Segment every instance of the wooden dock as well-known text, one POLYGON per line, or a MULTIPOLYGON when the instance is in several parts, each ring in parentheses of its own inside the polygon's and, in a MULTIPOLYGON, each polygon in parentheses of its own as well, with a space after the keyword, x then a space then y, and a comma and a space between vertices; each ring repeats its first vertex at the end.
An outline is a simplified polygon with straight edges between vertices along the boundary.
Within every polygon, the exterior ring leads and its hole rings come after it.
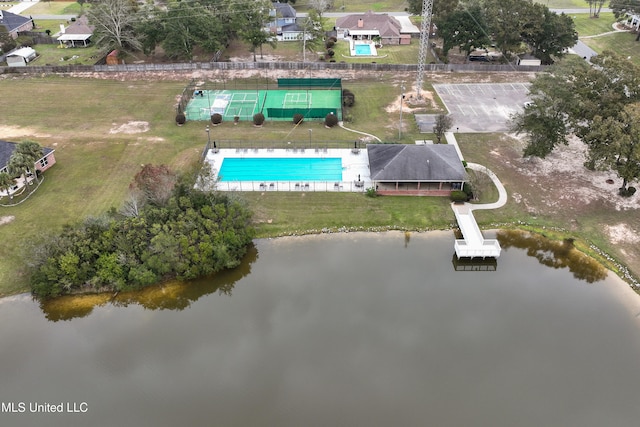
POLYGON ((485 239, 482 234, 473 215, 472 211, 467 204, 452 204, 452 208, 454 212, 459 228, 463 235, 463 239, 457 239, 454 245, 455 251, 458 258, 488 258, 486 257, 499 258, 501 251, 500 243, 495 239, 485 239))

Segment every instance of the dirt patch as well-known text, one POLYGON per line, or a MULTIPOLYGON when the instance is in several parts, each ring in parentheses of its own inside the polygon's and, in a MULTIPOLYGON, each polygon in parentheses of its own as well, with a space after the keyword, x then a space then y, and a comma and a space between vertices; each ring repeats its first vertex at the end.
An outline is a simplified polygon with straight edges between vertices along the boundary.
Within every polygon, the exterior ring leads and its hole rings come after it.
POLYGON ((0 226, 7 224, 11 222, 15 219, 15 216, 9 215, 11 216, 4 216, 0 217, 0 226))
POLYGON ((402 94, 399 94, 397 98, 390 104, 385 107, 385 111, 389 113, 399 113, 401 108, 403 113, 413 113, 425 111, 427 109, 437 108, 437 104, 435 102, 433 92, 422 90, 419 98, 415 87, 412 87, 409 91, 405 91, 405 96, 402 100, 402 94))
POLYGON ((640 208, 640 199, 637 195, 627 198, 618 195, 618 188, 623 181, 613 172, 591 171, 585 168, 586 147, 578 138, 571 138, 566 145, 559 146, 545 159, 521 157, 525 143, 524 138, 518 138, 513 135, 499 135, 486 150, 479 150, 476 144, 466 144, 478 163, 489 165, 506 186, 511 202, 516 204, 534 220, 549 220, 561 228, 586 236, 602 249, 628 267, 636 277, 640 276, 640 244, 640 217, 636 214, 640 208))
POLYGON ((149 123, 145 121, 132 121, 118 126, 116 123, 112 123, 112 127, 109 133, 112 134, 124 133, 125 134, 132 134, 143 133, 149 131, 150 127, 149 123))
POLYGON ((635 244, 640 243, 640 236, 638 235, 638 231, 632 229, 629 225, 622 223, 611 226, 605 226, 605 229, 612 243, 616 244, 623 243, 628 243, 635 244))
POLYGON ((0 134, 4 140, 5 139, 20 138, 28 136, 33 137, 42 137, 44 138, 52 136, 48 134, 42 134, 35 131, 33 129, 16 126, 0 126, 0 134))
POLYGON ((569 138, 568 145, 559 147, 552 153, 544 159, 534 157, 530 158, 520 158, 515 160, 518 172, 527 177, 535 184, 539 184, 545 205, 551 208, 558 208, 572 204, 577 209, 581 206, 596 202, 612 205, 614 209, 618 211, 634 209, 640 209, 640 197, 622 197, 618 195, 618 188, 621 184, 621 180, 614 172, 590 171, 584 166, 587 150, 585 145, 577 137, 569 138))

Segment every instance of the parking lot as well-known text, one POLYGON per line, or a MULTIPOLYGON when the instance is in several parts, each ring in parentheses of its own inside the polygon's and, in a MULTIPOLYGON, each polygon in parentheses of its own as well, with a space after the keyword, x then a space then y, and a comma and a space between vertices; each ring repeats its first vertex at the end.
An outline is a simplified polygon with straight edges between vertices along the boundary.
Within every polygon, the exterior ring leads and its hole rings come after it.
MULTIPOLYGON (((508 122, 511 115, 522 111, 525 102, 529 100, 528 93, 529 83, 506 83, 502 84, 488 83, 486 84, 433 84, 434 88, 448 110, 453 120, 453 126, 452 131, 463 132, 503 132, 508 130, 508 122)), ((433 130, 422 130, 429 132, 433 130)))

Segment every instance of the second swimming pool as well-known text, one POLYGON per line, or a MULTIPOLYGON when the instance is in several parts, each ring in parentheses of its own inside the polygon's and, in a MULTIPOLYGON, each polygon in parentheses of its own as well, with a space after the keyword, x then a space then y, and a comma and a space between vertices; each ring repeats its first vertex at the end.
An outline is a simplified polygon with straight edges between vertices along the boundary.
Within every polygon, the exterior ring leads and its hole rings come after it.
POLYGON ((239 158, 229 157, 224 159, 218 174, 220 181, 342 181, 342 158, 334 158, 239 158))

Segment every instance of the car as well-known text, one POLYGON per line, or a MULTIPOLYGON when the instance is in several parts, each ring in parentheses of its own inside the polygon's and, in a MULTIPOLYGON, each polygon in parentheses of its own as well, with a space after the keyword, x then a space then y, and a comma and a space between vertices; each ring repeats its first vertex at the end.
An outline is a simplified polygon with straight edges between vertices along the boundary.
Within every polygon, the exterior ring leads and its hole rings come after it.
POLYGON ((469 61, 484 62, 489 62, 489 59, 487 55, 485 54, 483 55, 469 55, 469 58, 468 56, 469 61))

